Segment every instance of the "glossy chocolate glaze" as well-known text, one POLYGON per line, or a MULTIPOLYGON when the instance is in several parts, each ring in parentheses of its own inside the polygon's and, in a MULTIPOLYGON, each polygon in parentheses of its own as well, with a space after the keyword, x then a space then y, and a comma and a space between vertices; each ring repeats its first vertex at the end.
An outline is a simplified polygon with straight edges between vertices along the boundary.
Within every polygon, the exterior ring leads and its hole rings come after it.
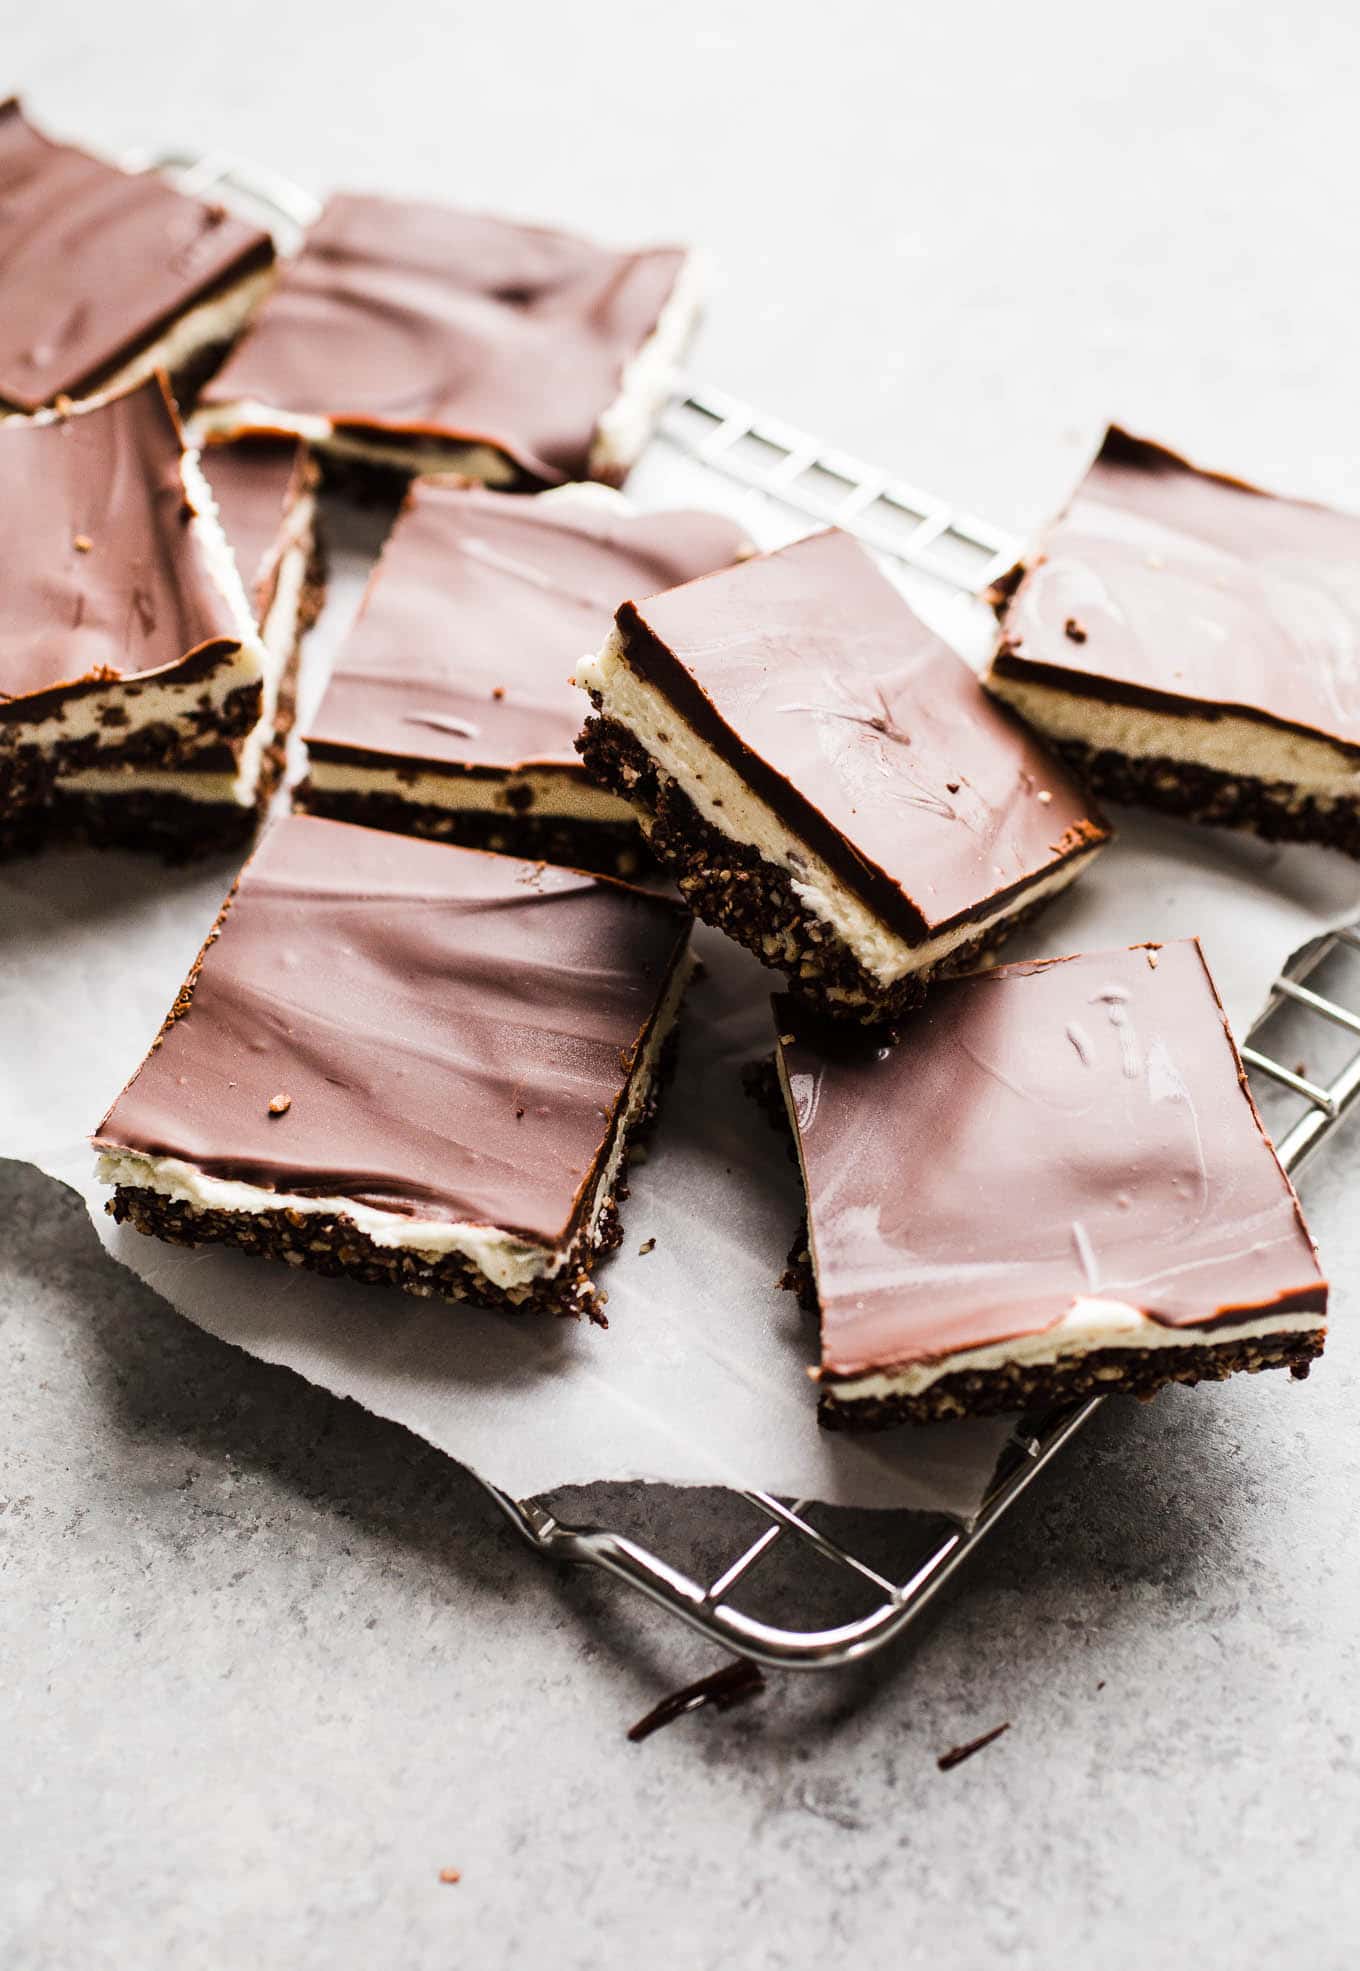
POLYGON ((27 411, 89 391, 195 304, 273 259, 270 236, 213 204, 181 194, 155 173, 133 174, 40 134, 24 117, 17 99, 0 102, 0 400, 27 411))
POLYGON ((1015 718, 988 698, 965 663, 917 617, 863 549, 847 534, 828 530, 691 585, 622 608, 617 615, 630 667, 664 694, 687 721, 810 846, 903 937, 912 942, 994 910, 1073 856, 1105 840, 1109 826, 1067 772, 1015 718))
POLYGON ((246 867, 217 939, 207 950, 188 1009, 174 1019, 98 1130, 98 1145, 178 1158, 209 1174, 293 1194, 349 1199, 416 1218, 489 1225, 556 1248, 569 1237, 629 1081, 632 1060, 689 936, 689 915, 669 900, 561 869, 294 814, 276 823, 246 867))
POLYGON ((0 538, 5 542, 5 605, 0 620, 0 723, 46 717, 83 692, 106 690, 111 681, 160 677, 191 683, 241 647, 229 604, 210 579, 181 476, 184 441, 161 381, 154 379, 95 409, 49 420, 0 422, 0 538))
POLYGON ((261 626, 272 602, 288 516, 309 488, 313 472, 306 446, 298 441, 264 439, 214 447, 204 455, 203 465, 217 503, 219 521, 233 550, 242 579, 261 626))
POLYGON ((822 1321, 822 1374, 851 1376, 1047 1331, 1081 1299, 1114 1299, 1169 1327, 1214 1329, 1292 1309, 1325 1310, 1327 1292, 1294 1194, 1263 1131, 1197 940, 1004 967, 939 986, 903 1026, 896 1046, 819 1027, 793 999, 776 1000, 775 1014, 805 1175, 822 1321))
POLYGON ((326 418, 343 428, 490 445, 504 453, 531 479, 549 483, 585 477, 597 421, 617 395, 624 368, 654 329, 686 256, 679 248, 618 252, 569 235, 439 205, 369 196, 333 197, 246 336, 203 394, 205 404, 243 403, 326 418))
POLYGON ((545 762, 584 779, 573 745, 588 705, 569 679, 575 661, 599 647, 621 598, 684 582, 731 562, 745 545, 739 526, 719 516, 694 511, 643 515, 551 496, 541 499, 482 492, 444 480, 415 481, 369 586, 360 617, 342 652, 307 741, 313 757, 449 771, 505 770, 545 762))
POLYGON ((1002 677, 1032 680, 1088 696, 1202 718, 1227 712, 1323 736, 1360 754, 1360 516, 1271 495, 1230 477, 1203 471, 1171 451, 1111 426, 1093 465, 1002 609, 1003 631, 993 668, 1002 677))

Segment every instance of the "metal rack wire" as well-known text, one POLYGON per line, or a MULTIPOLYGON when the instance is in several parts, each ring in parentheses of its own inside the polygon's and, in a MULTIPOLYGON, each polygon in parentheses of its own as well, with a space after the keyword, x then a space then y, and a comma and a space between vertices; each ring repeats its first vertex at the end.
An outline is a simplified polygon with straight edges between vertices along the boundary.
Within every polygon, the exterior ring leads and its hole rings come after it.
MULTIPOLYGON (((700 1576, 655 1550, 655 1544, 619 1529, 560 1518, 541 1500, 516 1498, 481 1480, 492 1499, 536 1553, 597 1569, 629 1585, 717 1644, 773 1668, 829 1668, 857 1662, 902 1634, 1106 1399, 1094 1398, 1018 1419, 1002 1451, 984 1504, 968 1529, 913 1512, 873 1517, 892 1521, 893 1562, 874 1563, 813 1520, 819 1509, 808 1499, 787 1503, 759 1490, 727 1495, 757 1521, 757 1531, 700 1576), (823 1627, 770 1619, 745 1600, 776 1558, 833 1568, 857 1600, 854 1614, 823 1627)), ((675 395, 663 419, 660 439, 702 466, 800 518, 845 528, 878 554, 963 596, 976 596, 1016 561, 1020 544, 1001 530, 721 392, 691 387, 675 395)), ((1286 1169, 1296 1175, 1360 1099, 1360 930, 1346 927, 1319 940, 1289 963, 1241 1051, 1286 1169), (1308 1075, 1302 1056, 1328 1055, 1325 1070, 1308 1075), (1290 1067, 1281 1055, 1297 1052, 1300 1064, 1290 1067)), ((172 155, 128 162, 168 172, 182 187, 237 203, 274 226, 282 251, 291 251, 320 208, 312 195, 281 177, 229 157, 172 155)))

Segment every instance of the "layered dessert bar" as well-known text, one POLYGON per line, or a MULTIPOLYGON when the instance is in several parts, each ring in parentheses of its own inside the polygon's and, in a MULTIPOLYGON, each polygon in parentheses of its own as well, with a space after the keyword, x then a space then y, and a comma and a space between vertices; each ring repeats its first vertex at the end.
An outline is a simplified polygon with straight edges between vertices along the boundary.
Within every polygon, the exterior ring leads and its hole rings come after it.
POLYGON ((274 249, 269 235, 211 202, 185 195, 153 173, 132 173, 43 135, 27 121, 16 98, 0 101, 0 412, 31 412, 92 393, 124 390, 159 368, 187 384, 204 374, 236 336, 270 280, 274 249))
POLYGON ((786 1280, 821 1317, 820 1410, 825 1424, 879 1425, 1009 1411, 1117 1390, 1146 1396, 1161 1386, 1283 1366, 1302 1378, 1324 1345, 1327 1292, 1297 1200, 1263 1127, 1197 941, 1006 966, 942 985, 903 1024, 897 1043, 827 1025, 790 997, 776 1001, 777 1063, 806 1188, 807 1221, 786 1280))
POLYGON ((95 1137, 114 1217, 175 1244, 224 1244, 327 1274, 399 1286, 410 1293, 560 1314, 600 1315, 592 1273, 599 1256, 617 1244, 628 1149, 651 1119, 666 1049, 689 974, 689 915, 674 902, 605 879, 299 814, 278 821, 257 848, 149 1054, 95 1137))
POLYGON ((577 744, 596 780, 634 803, 647 843, 696 911, 788 977, 793 988, 834 1015, 883 1021, 916 1001, 934 975, 983 963, 1011 931, 1080 873, 1108 837, 1107 824, 1070 775, 1017 720, 987 697, 966 664, 919 619, 853 538, 831 530, 645 601, 625 603, 602 651, 575 671, 597 710, 577 744))
POLYGON ((414 481, 307 737, 309 774, 297 801, 314 813, 627 876, 638 870, 642 845, 630 805, 592 782, 574 751, 583 700, 570 681, 576 661, 598 645, 621 598, 687 580, 733 561, 747 546, 735 523, 703 512, 638 513, 617 491, 578 484, 534 496, 497 494, 446 480, 414 481))
POLYGON ((1280 496, 1196 466, 1163 447, 1111 427, 1076 495, 1031 559, 998 587, 1001 637, 986 684, 1063 752, 1098 792, 1198 821, 1252 829, 1267 838, 1315 841, 1360 855, 1360 517, 1280 496))
POLYGON ((162 380, 154 377, 128 394, 71 414, 45 413, 0 424, 0 531, 7 544, 3 629, 0 633, 0 847, 30 846, 82 816, 99 823, 94 837, 182 851, 242 839, 253 825, 264 745, 262 718, 276 699, 280 659, 263 644, 196 456, 187 450, 162 380))
POLYGON ((239 346, 202 395, 200 425, 209 437, 262 431, 299 433, 329 455, 405 472, 454 471, 492 485, 544 485, 585 478, 619 483, 651 434, 696 320, 700 296, 695 264, 683 249, 610 250, 568 234, 439 205, 372 196, 332 197, 239 346))
POLYGON ((262 817, 285 771, 288 733, 293 725, 302 637, 318 615, 325 589, 316 521, 316 468, 301 440, 243 442, 215 449, 210 460, 217 517, 244 583, 265 656, 259 714, 241 742, 187 758, 183 764, 154 767, 137 760, 115 760, 62 772, 54 782, 51 805, 53 832, 94 842, 112 839, 155 847, 176 857, 245 840, 262 817), (154 834, 138 842, 147 815, 155 817, 154 834))

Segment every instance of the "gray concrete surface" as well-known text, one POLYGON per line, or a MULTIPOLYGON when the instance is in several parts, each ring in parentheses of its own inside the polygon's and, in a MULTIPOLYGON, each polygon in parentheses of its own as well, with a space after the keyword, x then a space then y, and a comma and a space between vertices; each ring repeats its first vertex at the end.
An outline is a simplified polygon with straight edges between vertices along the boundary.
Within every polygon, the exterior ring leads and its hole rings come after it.
MULTIPOLYGON (((711 1666, 713 1654, 602 1582, 550 1572, 522 1553, 468 1478, 403 1434, 203 1337, 103 1259, 76 1204, 30 1171, 0 1169, 0 1566, 0 1961, 11 1971, 104 1967, 791 1966, 820 1963, 1349 1966, 1360 1906, 1356 1676, 1360 1367, 1354 1135, 1305 1191, 1338 1291, 1333 1346, 1307 1387, 1269 1379, 1107 1411, 912 1643, 851 1676, 781 1683, 742 1712, 687 1721, 638 1748, 622 1732, 659 1693, 711 1666), (1012 1731, 972 1762, 941 1776, 937 1752, 1007 1718, 1012 1731)), ((109 143, 226 143, 319 185, 346 178, 545 213, 614 235, 690 232, 710 241, 726 272, 697 370, 1011 523, 1033 520, 1055 499, 1106 411, 1252 470, 1360 499, 1355 10, 1151 3, 1121 14, 1083 6, 536 6, 238 4, 219 12, 134 1, 103 13, 53 0, 42 10, 3 9, 0 64, 48 119, 109 143)), ((692 1502, 698 1541, 714 1508, 692 1502)))

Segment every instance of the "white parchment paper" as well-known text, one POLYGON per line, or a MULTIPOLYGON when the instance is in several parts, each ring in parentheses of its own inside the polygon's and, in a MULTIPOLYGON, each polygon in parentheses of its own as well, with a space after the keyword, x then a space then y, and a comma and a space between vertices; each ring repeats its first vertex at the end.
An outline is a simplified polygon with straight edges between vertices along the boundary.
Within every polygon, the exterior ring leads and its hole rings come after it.
MULTIPOLYGON (((678 1070, 649 1159, 634 1174, 622 1250, 607 1266, 609 1331, 409 1299, 394 1291, 324 1280, 213 1248, 184 1253, 110 1223, 86 1139, 154 1035, 236 871, 228 860, 171 872, 120 853, 60 852, 0 868, 0 1021, 5 1065, 0 1097, 0 1155, 32 1162, 79 1192, 107 1249, 206 1330, 401 1423, 517 1497, 602 1479, 728 1484, 843 1505, 934 1508, 966 1520, 980 1505, 1009 1427, 1003 1419, 854 1436, 820 1431, 805 1365, 815 1357, 815 1336, 791 1296, 774 1288, 801 1209, 795 1174, 781 1143, 740 1089, 741 1063, 770 1049, 769 974, 702 926, 696 940, 709 974, 691 995, 678 1070)), ((1315 934, 1360 912, 1360 871, 1343 857, 1118 813, 1119 841, 1012 951, 1018 957, 1200 934, 1236 1031, 1244 1032, 1284 959, 1315 934)), ((331 652, 349 621, 383 517, 337 512, 330 603, 308 651, 308 698, 314 700, 331 652)), ((700 498, 735 509, 764 541, 782 530, 757 503, 652 465, 642 480, 647 505, 700 498)), ((988 636, 984 611, 926 585, 912 599, 967 653, 980 656, 988 636)))

